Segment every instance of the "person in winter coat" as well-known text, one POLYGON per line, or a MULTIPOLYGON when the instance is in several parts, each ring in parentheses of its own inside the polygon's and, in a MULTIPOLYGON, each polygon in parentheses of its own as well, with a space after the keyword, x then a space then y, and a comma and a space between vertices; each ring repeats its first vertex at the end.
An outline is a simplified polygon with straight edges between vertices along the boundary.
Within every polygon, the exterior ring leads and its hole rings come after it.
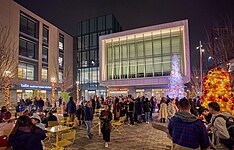
MULTIPOLYGON (((208 104, 209 110, 209 111, 212 115, 211 122, 208 126, 207 129, 210 129, 212 126, 212 130, 215 135, 216 138, 217 136, 217 143, 220 143, 216 145, 216 149, 229 150, 233 150, 234 148, 234 139, 230 136, 229 132, 230 133, 227 128, 227 124, 226 118, 227 120, 230 116, 231 118, 231 114, 227 112, 220 112, 220 107, 218 103, 216 102, 211 102, 208 104)), ((229 119, 232 120, 234 119, 229 119)))
POLYGON ((168 105, 168 115, 169 121, 175 114, 175 112, 176 114, 179 110, 176 105, 176 100, 175 99, 171 99, 171 101, 168 105))
POLYGON ((47 97, 46 100, 45 104, 47 109, 49 110, 51 106, 51 105, 50 101, 47 97))
POLYGON ((141 123, 141 117, 143 109, 143 105, 141 101, 140 102, 140 98, 137 98, 136 103, 136 107, 137 121, 139 123, 141 123))
POLYGON ((39 111, 39 112, 43 112, 44 102, 41 97, 39 101, 38 99, 37 105, 38 103, 39 111))
POLYGON ((90 101, 88 101, 84 109, 84 121, 86 125, 86 136, 89 140, 90 139, 92 138, 91 129, 92 122, 93 118, 93 113, 92 102, 90 101))
POLYGON ((150 100, 151 106, 150 110, 151 108, 150 113, 150 119, 153 120, 152 116, 155 108, 155 100, 156 98, 152 96, 150 100))
POLYGON ((151 104, 149 100, 147 99, 149 98, 145 98, 144 104, 144 108, 143 106, 144 110, 146 123, 150 124, 149 123, 150 115, 151 108, 151 104))
POLYGON ((31 119, 32 123, 43 130, 45 130, 45 125, 41 123, 41 119, 38 114, 35 113, 34 112, 32 117, 31 115, 31 119))
POLYGON ((31 120, 28 116, 20 116, 17 120, 16 124, 11 133, 9 137, 9 144, 12 146, 13 150, 43 150, 41 140, 44 140, 46 137, 45 132, 40 128, 34 125, 31 120))
POLYGON ((84 122, 84 107, 83 100, 78 107, 77 112, 76 110, 76 115, 78 122, 79 120, 79 125, 82 125, 84 122))
POLYGON ((112 114, 109 109, 109 106, 107 105, 105 105, 105 108, 102 112, 101 110, 101 114, 99 118, 100 118, 101 122, 101 131, 103 135, 103 139, 105 142, 105 147, 108 147, 108 142, 110 142, 110 138, 111 126, 112 114))
POLYGON ((202 121, 192 114, 190 113, 190 109, 191 107, 189 101, 185 98, 184 98, 179 101, 179 104, 180 112, 177 112, 171 119, 168 125, 168 127, 169 133, 172 138, 173 144, 173 149, 176 150, 203 150, 208 149, 210 145, 208 135, 205 126, 202 121))
POLYGON ((158 120, 159 119, 161 123, 165 123, 166 119, 168 116, 167 105, 165 100, 164 99, 161 101, 160 108, 158 116, 158 120))
POLYGON ((73 102, 73 97, 70 97, 69 100, 68 104, 67 102, 67 106, 66 110, 68 113, 70 117, 70 121, 73 122, 75 118, 76 109, 76 105, 74 101, 73 102))

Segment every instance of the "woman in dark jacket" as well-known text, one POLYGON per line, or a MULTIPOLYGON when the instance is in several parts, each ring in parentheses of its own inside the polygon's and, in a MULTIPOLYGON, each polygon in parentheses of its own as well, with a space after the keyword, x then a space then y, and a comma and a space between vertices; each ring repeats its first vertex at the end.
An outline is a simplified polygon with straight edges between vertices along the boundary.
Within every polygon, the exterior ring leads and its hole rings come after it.
POLYGON ((9 143, 13 148, 13 150, 43 150, 41 140, 44 140, 46 137, 45 132, 41 129, 37 127, 34 125, 29 117, 23 115, 18 118, 16 124, 11 133, 9 137, 9 143))
POLYGON ((103 135, 103 139, 105 142, 105 147, 108 147, 108 142, 110 142, 110 138, 111 126, 112 114, 109 109, 109 106, 107 105, 105 105, 105 109, 102 111, 101 112, 100 118, 101 122, 101 131, 103 135))

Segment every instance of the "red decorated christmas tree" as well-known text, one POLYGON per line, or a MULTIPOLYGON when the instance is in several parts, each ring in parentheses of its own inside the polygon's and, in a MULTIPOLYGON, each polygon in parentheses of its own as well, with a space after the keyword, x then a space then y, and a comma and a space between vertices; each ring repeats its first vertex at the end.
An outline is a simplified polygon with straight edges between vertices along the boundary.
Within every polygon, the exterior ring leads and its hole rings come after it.
POLYGON ((203 97, 202 95, 203 104, 206 108, 208 107, 208 103, 213 102, 217 102, 220 106, 222 112, 229 112, 233 114, 234 114, 233 98, 231 84, 231 80, 232 80, 229 72, 226 71, 221 69, 213 69, 209 71, 208 75, 204 77, 203 81, 203 97))

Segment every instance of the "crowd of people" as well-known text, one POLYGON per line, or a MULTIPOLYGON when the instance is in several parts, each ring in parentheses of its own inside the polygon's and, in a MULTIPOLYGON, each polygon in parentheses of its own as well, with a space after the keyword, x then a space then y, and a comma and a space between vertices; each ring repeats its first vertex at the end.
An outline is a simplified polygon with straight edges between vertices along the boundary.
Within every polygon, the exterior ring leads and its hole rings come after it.
MULTIPOLYGON (((163 100, 161 105, 161 109, 168 109, 168 121, 169 119, 168 130, 173 142, 173 149, 213 149, 234 150, 234 119, 229 112, 220 112, 220 105, 216 102, 211 102, 208 104, 208 108, 201 106, 201 101, 199 97, 195 99, 188 99, 184 98, 179 100, 177 104, 175 100, 171 99, 167 107, 163 100), (174 110, 170 109, 174 106, 174 110)), ((160 115, 161 110, 158 114, 160 115)), ((166 114, 164 117, 167 118, 166 114)))
MULTIPOLYGON (((147 124, 153 120, 153 113, 156 112, 157 120, 161 123, 168 123, 168 127, 169 133, 172 139, 174 149, 195 149, 218 148, 231 150, 234 143, 233 136, 234 126, 232 118, 229 113, 221 113, 218 103, 214 102, 210 103, 208 108, 203 107, 199 96, 193 99, 189 98, 189 99, 184 98, 179 100, 178 98, 172 99, 167 96, 157 100, 156 97, 149 97, 146 95, 134 98, 131 95, 127 96, 119 96, 117 97, 109 96, 104 99, 104 97, 91 97, 87 100, 82 98, 79 103, 76 103, 71 96, 67 103, 60 98, 58 107, 59 107, 64 117, 68 117, 71 122, 77 121, 79 126, 86 125, 86 136, 88 139, 92 139, 93 135, 91 131, 93 118, 97 116, 101 123, 100 124, 101 130, 105 144, 107 148, 110 141, 110 135, 112 127, 111 121, 118 121, 123 115, 126 119, 123 123, 128 124, 132 127, 135 123, 139 124, 143 122, 147 124), (226 127, 229 123, 230 128, 226 127), (99 115, 94 115, 98 112, 99 115)), ((28 149, 33 145, 37 145, 38 149, 42 148, 43 144, 42 140, 45 139, 45 130, 48 126, 48 121, 58 121, 57 117, 53 113, 57 111, 56 107, 52 108, 49 99, 45 101, 40 98, 36 98, 32 101, 31 99, 21 100, 16 108, 16 112, 21 112, 21 115, 14 124, 11 120, 12 116, 6 107, 2 107, 0 115, 0 126, 2 130, 9 128, 13 130, 7 135, 0 132, 0 138, 4 139, 1 135, 6 136, 7 143, 2 140, 0 146, 8 145, 13 147, 13 149, 28 149)))

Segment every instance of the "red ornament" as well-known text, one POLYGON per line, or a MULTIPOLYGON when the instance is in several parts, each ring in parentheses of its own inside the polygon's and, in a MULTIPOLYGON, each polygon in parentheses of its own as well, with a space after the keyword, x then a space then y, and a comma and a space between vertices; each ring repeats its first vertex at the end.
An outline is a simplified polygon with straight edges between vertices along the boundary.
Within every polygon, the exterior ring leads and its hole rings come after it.
POLYGON ((232 101, 234 104, 234 98, 233 96, 232 101))
POLYGON ((212 96, 210 99, 210 101, 215 102, 215 98, 212 96))
POLYGON ((228 99, 227 98, 223 98, 222 101, 224 102, 228 102, 228 99))

